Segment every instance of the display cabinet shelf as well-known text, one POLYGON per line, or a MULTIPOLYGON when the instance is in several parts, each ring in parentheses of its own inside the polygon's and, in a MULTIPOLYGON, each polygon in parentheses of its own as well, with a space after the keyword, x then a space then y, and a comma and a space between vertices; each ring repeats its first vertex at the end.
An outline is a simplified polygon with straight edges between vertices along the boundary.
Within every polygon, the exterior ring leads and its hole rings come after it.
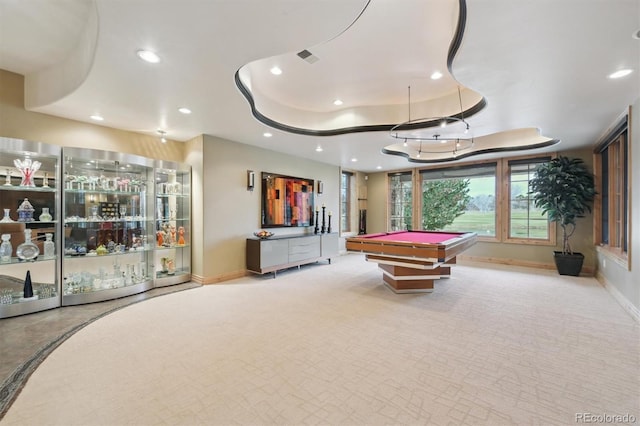
POLYGON ((156 165, 155 174, 156 187, 155 200, 155 218, 154 225, 156 234, 154 259, 155 283, 158 287, 186 282, 191 279, 191 256, 190 237, 191 233, 190 224, 191 208, 190 201, 191 171, 189 167, 176 163, 158 161, 156 165))
POLYGON ((4 251, 0 248, 0 319, 54 308, 60 305, 59 257, 59 223, 57 219, 60 208, 59 184, 60 180, 60 148, 56 146, 35 142, 6 138, 0 138, 0 212, 4 211, 4 216, 0 213, 0 235, 4 235, 9 244, 4 251), (17 257, 19 249, 28 237, 38 250, 30 250, 30 256, 36 253, 33 259, 17 257), (44 245, 45 234, 51 234, 47 250, 53 248, 53 252, 44 257, 44 245), (51 217, 41 221, 39 217, 48 211, 51 217))
POLYGON ((62 305, 69 305, 95 302, 125 296, 145 291, 153 287, 152 248, 149 244, 153 227, 152 205, 153 197, 149 188, 153 188, 153 160, 133 155, 87 149, 63 148, 65 185, 63 190, 64 224, 64 256, 62 260, 62 305))

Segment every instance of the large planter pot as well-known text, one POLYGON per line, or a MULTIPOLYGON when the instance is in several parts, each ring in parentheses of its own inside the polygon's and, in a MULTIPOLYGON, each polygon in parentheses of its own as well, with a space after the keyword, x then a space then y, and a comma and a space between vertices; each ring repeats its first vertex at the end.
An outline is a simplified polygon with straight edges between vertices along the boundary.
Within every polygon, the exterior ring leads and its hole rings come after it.
POLYGON ((564 254, 560 251, 554 251, 554 259, 558 273, 561 275, 579 276, 581 271, 584 259, 584 255, 580 253, 575 252, 572 254, 564 254))

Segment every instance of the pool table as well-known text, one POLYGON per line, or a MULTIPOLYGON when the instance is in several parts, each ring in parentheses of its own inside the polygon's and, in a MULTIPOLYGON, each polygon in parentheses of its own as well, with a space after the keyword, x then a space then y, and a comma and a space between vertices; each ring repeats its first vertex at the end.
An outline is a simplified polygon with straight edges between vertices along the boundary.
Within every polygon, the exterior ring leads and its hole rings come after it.
POLYGON ((426 231, 398 231, 394 232, 362 235, 346 238, 346 251, 366 253, 366 261, 378 263, 379 268, 382 269, 384 284, 396 293, 433 292, 434 280, 450 277, 450 267, 456 263, 456 256, 476 243, 477 233, 426 231))

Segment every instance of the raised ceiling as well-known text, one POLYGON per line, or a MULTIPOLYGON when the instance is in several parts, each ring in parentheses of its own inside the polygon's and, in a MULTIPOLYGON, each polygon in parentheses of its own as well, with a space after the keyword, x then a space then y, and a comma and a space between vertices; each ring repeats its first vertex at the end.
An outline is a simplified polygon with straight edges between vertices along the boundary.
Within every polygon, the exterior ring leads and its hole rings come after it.
MULTIPOLYGON (((474 138, 472 153, 502 151, 507 143, 520 150, 534 145, 537 152, 590 146, 640 92, 640 41, 631 36, 640 30, 640 0, 569 0, 488 0, 469 2, 454 0, 325 0, 317 3, 288 0, 131 0, 126 2, 77 0, 0 0, 0 68, 25 75, 26 109, 87 122, 93 113, 105 117, 102 125, 151 134, 162 128, 170 139, 183 141, 204 133, 361 171, 390 170, 415 166, 404 157, 416 155, 390 136, 389 128, 410 118, 456 115, 465 110, 474 138), (135 57, 138 49, 151 49, 161 56, 160 64, 146 64, 135 57), (624 67, 634 70, 631 75, 615 81, 606 75, 624 67), (297 54, 307 49, 316 61, 303 61, 297 54), (176 111, 184 105, 193 111, 187 116, 176 111), (268 71, 275 65, 283 71, 277 77, 268 71), (438 81, 429 78, 435 70, 444 74, 438 81), (334 99, 342 99, 343 105, 333 105, 334 99)), ((449 154, 431 156, 433 161, 446 160, 449 154)))

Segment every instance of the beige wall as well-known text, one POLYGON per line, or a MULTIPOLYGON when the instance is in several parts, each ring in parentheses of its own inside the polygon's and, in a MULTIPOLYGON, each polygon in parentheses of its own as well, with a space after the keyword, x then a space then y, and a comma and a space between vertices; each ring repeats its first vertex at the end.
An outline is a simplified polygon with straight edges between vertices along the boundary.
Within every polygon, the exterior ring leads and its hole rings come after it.
MULTIPOLYGON (((334 220, 338 218, 340 170, 337 166, 333 166, 206 135, 203 142, 203 191, 202 195, 203 213, 203 263, 202 272, 198 271, 204 282, 213 282, 244 275, 246 270, 245 259, 246 237, 252 237, 254 231, 260 229, 261 203, 260 175, 262 171, 324 181, 324 193, 316 197, 316 205, 324 203, 327 210, 334 212, 334 220), (247 190, 247 170, 254 170, 256 178, 256 185, 253 191, 247 190)), ((278 235, 309 233, 313 232, 313 228, 269 228, 278 235)), ((337 232, 337 223, 332 221, 332 225, 337 232)))

